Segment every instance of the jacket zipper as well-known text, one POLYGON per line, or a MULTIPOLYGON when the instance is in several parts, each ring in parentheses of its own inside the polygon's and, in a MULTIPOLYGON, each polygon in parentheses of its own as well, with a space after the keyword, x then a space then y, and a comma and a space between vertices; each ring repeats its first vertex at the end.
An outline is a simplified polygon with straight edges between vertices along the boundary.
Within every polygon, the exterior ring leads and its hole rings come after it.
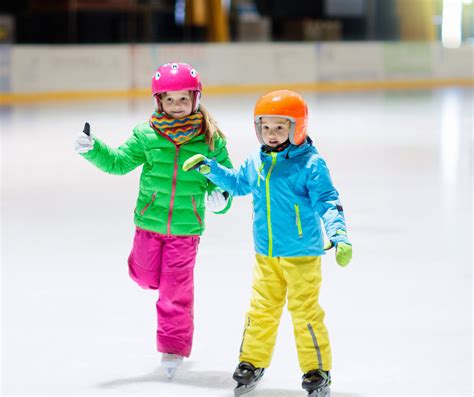
POLYGON ((201 227, 202 227, 202 220, 198 213, 197 208, 196 201, 194 196, 191 196, 192 200, 193 207, 195 215, 201 227))
POLYGON ((167 234, 170 235, 171 233, 171 226, 172 212, 173 210, 175 193, 178 167, 178 161, 179 151, 181 146, 177 145, 173 140, 154 127, 152 123, 149 124, 155 131, 159 135, 166 139, 174 145, 175 149, 174 171, 173 174, 172 189, 170 201, 170 205, 169 209, 167 227, 167 234))
POLYGON ((176 151, 175 150, 174 168, 172 185, 172 189, 170 203, 169 211, 168 215, 167 232, 168 235, 171 235, 171 225, 172 215, 174 204, 175 195, 177 178, 178 166, 178 161, 180 146, 175 145, 176 151))
POLYGON ((299 238, 302 238, 303 235, 301 221, 300 216, 299 207, 296 203, 294 207, 295 207, 296 221, 296 226, 297 224, 299 238))
POLYGON ((268 256, 272 258, 273 244, 272 230, 271 219, 271 215, 270 192, 270 180, 271 174, 276 163, 276 155, 278 154, 271 152, 272 159, 272 163, 270 167, 267 175, 265 179, 266 191, 266 197, 267 217, 268 231, 269 237, 269 241, 268 256))
POLYGON ((151 199, 143 208, 140 213, 141 215, 145 215, 144 214, 149 207, 150 206, 152 205, 156 197, 156 193, 155 191, 152 195, 151 199))

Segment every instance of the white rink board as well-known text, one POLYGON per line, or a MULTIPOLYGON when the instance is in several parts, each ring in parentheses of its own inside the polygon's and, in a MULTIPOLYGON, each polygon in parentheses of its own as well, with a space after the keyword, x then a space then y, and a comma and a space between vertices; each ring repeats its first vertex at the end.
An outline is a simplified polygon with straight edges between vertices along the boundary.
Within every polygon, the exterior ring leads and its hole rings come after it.
POLYGON ((220 44, 198 45, 173 45, 135 46, 132 59, 134 87, 147 87, 152 73, 158 65, 171 61, 180 61, 190 63, 199 71, 206 86, 238 86, 244 84, 275 84, 279 82, 294 83, 310 83, 315 81, 317 77, 315 45, 287 44, 275 46, 257 43, 246 45, 224 45, 220 44))
POLYGON ((329 44, 322 44, 317 46, 317 58, 319 69, 319 81, 331 81, 335 80, 350 81, 378 81, 383 79, 383 69, 382 46, 377 43, 333 43, 329 44))
POLYGON ((449 49, 438 46, 432 46, 432 53, 433 75, 436 78, 454 78, 458 77, 463 78, 468 77, 472 79, 474 75, 474 54, 472 46, 464 46, 458 49, 449 49))
POLYGON ((101 45, 99 46, 22 46, 14 47, 11 56, 11 84, 12 92, 23 93, 78 91, 127 90, 130 86, 131 65, 128 45, 120 46, 101 45))
POLYGON ((85 92, 124 91, 148 88, 153 71, 161 64, 172 61, 179 61, 191 63, 201 74, 205 87, 236 87, 248 85, 310 84, 328 81, 372 82, 406 80, 456 79, 473 79, 473 47, 466 45, 458 49, 445 49, 440 44, 420 43, 356 43, 281 43, 217 44, 179 44, 68 46, 1 46, 2 55, 7 61, 2 62, 0 72, 1 81, 0 92, 15 93, 85 92))
POLYGON ((13 46, 10 53, 7 48, 3 53, 10 54, 11 62, 1 67, 2 80, 11 79, 0 86, 0 92, 23 93, 123 91, 148 88, 153 71, 162 63, 173 61, 189 62, 200 72, 205 86, 212 87, 224 86, 306 84, 328 81, 378 81, 452 79, 473 79, 473 47, 468 45, 454 50, 444 49, 440 44, 414 43, 306 43, 159 44, 149 45, 52 46, 13 46))

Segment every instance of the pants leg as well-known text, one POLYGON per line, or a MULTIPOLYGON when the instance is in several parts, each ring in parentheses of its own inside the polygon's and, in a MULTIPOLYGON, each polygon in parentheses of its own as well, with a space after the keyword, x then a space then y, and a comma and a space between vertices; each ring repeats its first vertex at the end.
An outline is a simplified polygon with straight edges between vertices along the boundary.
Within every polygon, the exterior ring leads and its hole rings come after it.
POLYGON ((324 312, 318 302, 320 288, 322 280, 321 271, 321 257, 296 257, 294 258, 281 258, 281 266, 288 285, 288 308, 292 316, 299 361, 301 369, 304 373, 315 369, 330 370, 332 365, 332 359, 328 332, 324 323, 324 312))
POLYGON ((253 277, 252 296, 250 304, 250 308, 246 316, 246 322, 240 352, 239 360, 249 362, 258 367, 267 368, 270 363, 276 339, 279 322, 285 302, 286 290, 286 283, 281 272, 277 258, 271 258, 257 254, 253 277))
POLYGON ((157 338, 157 348, 160 352, 177 354, 188 357, 191 351, 194 327, 193 319, 194 313, 194 268, 199 240, 197 236, 182 237, 178 236, 165 237, 162 254, 162 263, 159 298, 156 304, 158 321, 157 338))
POLYGON ((158 289, 160 281, 161 259, 162 255, 163 239, 162 235, 138 228, 136 230, 132 250, 128 259, 129 275, 138 285, 145 289, 158 289))

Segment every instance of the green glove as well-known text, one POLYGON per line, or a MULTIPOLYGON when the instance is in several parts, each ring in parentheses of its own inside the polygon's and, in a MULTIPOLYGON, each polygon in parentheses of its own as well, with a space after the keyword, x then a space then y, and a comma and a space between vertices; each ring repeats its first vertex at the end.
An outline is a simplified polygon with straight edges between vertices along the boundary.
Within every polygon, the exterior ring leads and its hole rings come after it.
POLYGON ((184 162, 182 169, 185 171, 196 170, 202 174, 205 175, 210 173, 210 169, 209 160, 204 155, 200 154, 196 154, 184 162))
POLYGON ((343 267, 347 266, 350 262, 352 257, 352 246, 349 244, 342 242, 341 242, 337 244, 336 249, 336 262, 342 267, 343 267))

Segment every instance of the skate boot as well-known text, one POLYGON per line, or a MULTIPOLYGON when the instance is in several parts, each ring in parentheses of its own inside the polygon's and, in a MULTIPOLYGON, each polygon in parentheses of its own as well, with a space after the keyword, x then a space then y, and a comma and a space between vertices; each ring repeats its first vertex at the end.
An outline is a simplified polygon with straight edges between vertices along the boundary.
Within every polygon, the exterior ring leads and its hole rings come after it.
POLYGON ((233 375, 233 379, 238 383, 234 390, 234 395, 239 396, 254 390, 264 373, 265 369, 263 368, 255 368, 255 366, 248 362, 240 362, 235 371, 233 375))
POLYGON ((167 353, 163 353, 161 361, 161 364, 165 370, 166 373, 169 379, 173 377, 176 370, 178 366, 182 364, 183 360, 183 357, 179 355, 175 354, 167 353))
POLYGON ((331 377, 329 371, 317 370, 312 370, 303 375, 302 385, 303 389, 308 392, 308 397, 330 397, 330 391, 331 377))

